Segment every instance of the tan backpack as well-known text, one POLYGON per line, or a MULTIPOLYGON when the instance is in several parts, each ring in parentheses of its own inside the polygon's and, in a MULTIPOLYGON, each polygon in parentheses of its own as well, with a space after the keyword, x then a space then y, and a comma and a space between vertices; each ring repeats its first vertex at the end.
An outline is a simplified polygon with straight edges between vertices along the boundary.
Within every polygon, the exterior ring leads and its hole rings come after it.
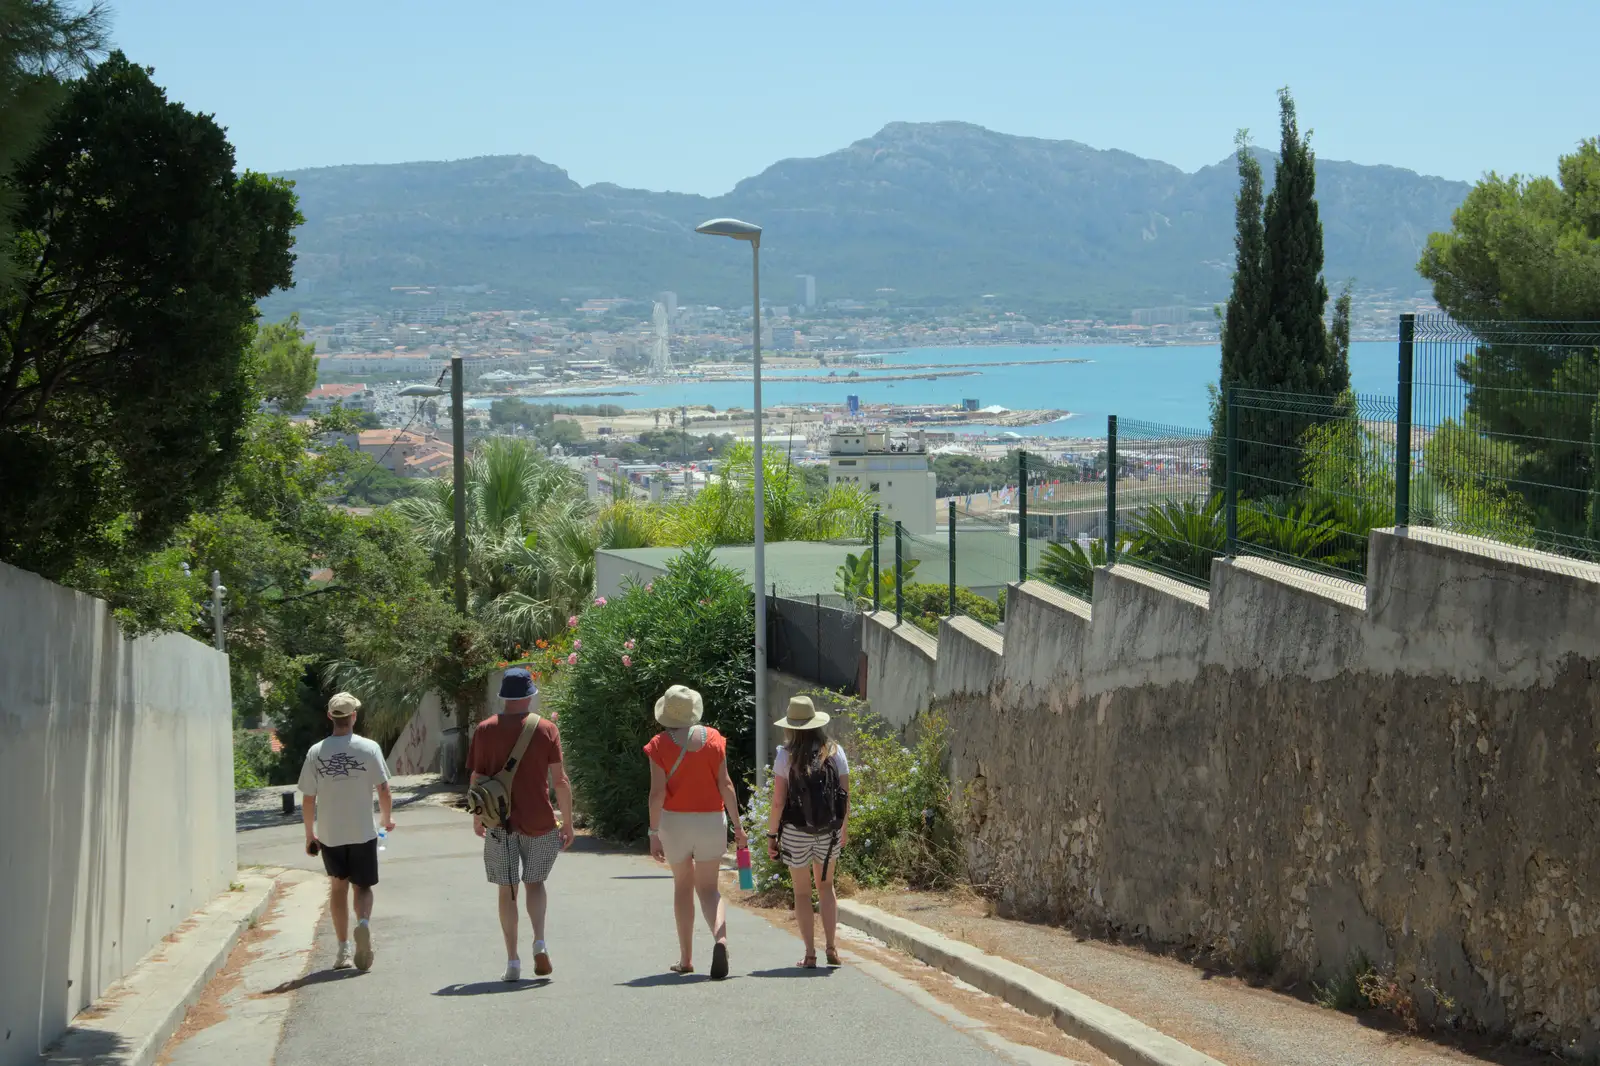
POLYGON ((537 730, 541 716, 530 712, 525 719, 520 734, 502 770, 492 776, 480 780, 469 788, 467 794, 467 806, 470 813, 479 818, 485 827, 492 829, 507 829, 510 825, 512 786, 515 770, 524 757, 537 730))

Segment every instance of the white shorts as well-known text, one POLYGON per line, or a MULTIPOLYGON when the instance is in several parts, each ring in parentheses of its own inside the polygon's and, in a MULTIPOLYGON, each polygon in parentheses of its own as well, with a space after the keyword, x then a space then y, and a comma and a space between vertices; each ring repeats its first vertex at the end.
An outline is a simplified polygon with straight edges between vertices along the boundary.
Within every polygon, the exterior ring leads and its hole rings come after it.
POLYGON ((839 830, 812 833, 794 824, 780 824, 779 847, 780 859, 791 869, 823 864, 823 879, 830 877, 839 853, 839 830))
POLYGON ((719 812, 685 812, 663 811, 658 833, 667 863, 675 865, 692 858, 697 861, 713 861, 722 858, 727 851, 728 841, 726 814, 719 812))

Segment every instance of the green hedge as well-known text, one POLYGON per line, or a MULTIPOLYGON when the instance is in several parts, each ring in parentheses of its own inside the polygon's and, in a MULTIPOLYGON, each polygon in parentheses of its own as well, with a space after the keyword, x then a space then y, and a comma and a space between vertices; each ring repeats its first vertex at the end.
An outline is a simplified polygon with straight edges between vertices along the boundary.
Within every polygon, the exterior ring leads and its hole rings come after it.
POLYGON ((635 586, 609 602, 598 600, 578 619, 574 653, 578 659, 547 692, 545 703, 560 728, 567 768, 580 802, 597 834, 616 841, 642 839, 648 826, 649 767, 641 748, 659 729, 653 718, 654 703, 671 684, 685 684, 700 691, 705 703, 704 723, 720 730, 728 740, 730 773, 740 783, 753 773, 753 598, 742 573, 712 563, 709 547, 686 549, 653 584, 635 586))

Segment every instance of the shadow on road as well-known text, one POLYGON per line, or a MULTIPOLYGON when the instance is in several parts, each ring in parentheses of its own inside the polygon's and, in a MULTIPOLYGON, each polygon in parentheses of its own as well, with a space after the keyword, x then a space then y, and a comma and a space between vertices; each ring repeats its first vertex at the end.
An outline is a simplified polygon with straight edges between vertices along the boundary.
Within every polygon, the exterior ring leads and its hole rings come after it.
MULTIPOLYGON (((669 972, 636 978, 625 982, 619 982, 618 987, 646 988, 699 983, 709 981, 709 975, 702 973, 694 973, 683 975, 669 972)), ((725 981, 735 979, 732 974, 725 981)))
POLYGON ((536 978, 511 982, 501 980, 449 985, 435 991, 432 995, 445 997, 491 995, 517 992, 546 987, 551 983, 550 978, 536 978))
POLYGON ((824 978, 832 976, 836 968, 826 967, 804 968, 797 966, 786 967, 764 970, 752 971, 750 976, 761 978, 824 978))
POLYGON ((334 970, 329 969, 313 972, 265 991, 262 995, 279 995, 309 986, 340 981, 362 975, 363 971, 354 969, 334 970))
POLYGON ((654 874, 652 875, 613 875, 612 880, 672 880, 672 874, 654 874))

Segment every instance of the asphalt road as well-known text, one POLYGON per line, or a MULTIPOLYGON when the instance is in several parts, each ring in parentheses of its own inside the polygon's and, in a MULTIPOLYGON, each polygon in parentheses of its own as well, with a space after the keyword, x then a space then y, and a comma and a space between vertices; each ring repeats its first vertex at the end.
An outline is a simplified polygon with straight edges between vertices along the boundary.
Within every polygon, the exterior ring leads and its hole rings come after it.
MULTIPOLYGON (((524 1062, 692 1064, 810 1060, 904 1064, 994 1064, 1004 1060, 992 1050, 859 969, 799 971, 800 941, 757 915, 729 908, 731 977, 721 983, 665 971, 677 957, 668 872, 644 856, 606 851, 584 838, 559 859, 550 881, 549 946, 556 971, 550 979, 509 985, 499 980, 504 963, 493 890, 484 880, 479 841, 459 812, 420 805, 401 810, 384 854, 373 922, 376 964, 368 974, 321 974, 331 963, 334 944, 326 915, 320 921, 309 975, 294 993, 275 1066, 479 1066, 524 1062)), ((257 828, 241 834, 240 862, 310 867, 295 823, 257 828)), ((710 966, 710 938, 702 926, 696 944, 696 967, 710 966)), ((524 972, 531 973, 531 933, 523 914, 524 972)))

